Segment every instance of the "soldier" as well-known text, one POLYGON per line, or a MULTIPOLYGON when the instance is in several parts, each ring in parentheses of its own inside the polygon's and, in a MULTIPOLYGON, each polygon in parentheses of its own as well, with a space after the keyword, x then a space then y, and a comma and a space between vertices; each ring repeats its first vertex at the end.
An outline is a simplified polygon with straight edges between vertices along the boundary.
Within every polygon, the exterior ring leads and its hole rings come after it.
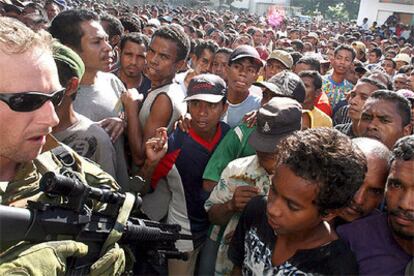
MULTIPOLYGON (((120 188, 112 177, 97 167, 86 161, 67 147, 60 145, 50 134, 52 130, 59 122, 55 109, 63 99, 65 91, 59 82, 58 73, 52 54, 52 37, 41 30, 37 34, 16 20, 3 17, 0 21, 0 104, 0 174, 0 204, 18 207, 25 207, 27 200, 39 200, 58 201, 60 198, 50 198, 39 191, 39 180, 44 173, 51 170, 59 173, 61 168, 74 161, 71 169, 90 185, 106 184, 115 189, 120 188)), ((82 243, 68 240, 41 243, 36 245, 21 243, 9 249, 0 256, 0 275, 14 274, 37 275, 60 275, 65 273, 66 265, 66 257, 78 257, 87 254, 88 247, 82 243)), ((115 244, 106 254, 91 267, 91 275, 111 275, 123 273, 125 265, 125 253, 115 244)))

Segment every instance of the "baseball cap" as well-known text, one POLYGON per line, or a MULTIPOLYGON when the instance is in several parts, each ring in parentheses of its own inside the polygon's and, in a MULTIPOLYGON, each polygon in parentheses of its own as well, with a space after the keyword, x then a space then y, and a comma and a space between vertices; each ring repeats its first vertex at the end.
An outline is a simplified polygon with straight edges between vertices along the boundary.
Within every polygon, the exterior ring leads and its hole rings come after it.
POLYGON ((294 132, 301 129, 302 108, 300 104, 295 100, 288 98, 273 98, 258 111, 257 116, 257 126, 250 136, 248 142, 256 151, 270 153, 275 152, 277 145, 281 139, 294 132))
POLYGON ((285 96, 279 88, 278 86, 273 83, 272 83, 265 81, 259 81, 252 84, 254 85, 263 88, 265 88, 272 92, 273 93, 280 96, 285 96))
POLYGON ((55 61, 58 61, 63 63, 67 65, 78 78, 81 79, 85 71, 85 66, 82 60, 79 56, 78 54, 68 47, 58 42, 54 42, 53 47, 53 57, 55 61))
POLYGON ((281 94, 278 95, 294 99, 300 103, 304 103, 306 93, 305 91, 305 87, 303 82, 298 75, 291 72, 285 70, 277 74, 270 78, 267 82, 268 82, 277 86, 281 94))
POLYGON ((400 61, 402 61, 408 64, 412 63, 411 62, 411 59, 409 55, 404 53, 400 53, 399 55, 398 53, 394 59, 395 62, 400 61))
POLYGON ((307 36, 306 37, 318 39, 316 40, 319 40, 319 37, 317 33, 313 32, 309 32, 307 36))
POLYGON ((237 60, 244 58, 251 58, 255 59, 260 66, 263 66, 263 62, 261 59, 259 54, 255 48, 249 45, 240 45, 233 51, 229 58, 229 63, 231 63, 237 60))
POLYGON ((289 53, 283 50, 274 50, 269 56, 267 60, 275 59, 282 63, 286 68, 291 69, 293 65, 293 59, 289 53))
POLYGON ((226 95, 226 84, 224 80, 220 77, 216 75, 212 74, 202 74, 194 77, 190 82, 187 91, 187 95, 183 101, 200 100, 212 103, 217 103, 221 101, 226 95))

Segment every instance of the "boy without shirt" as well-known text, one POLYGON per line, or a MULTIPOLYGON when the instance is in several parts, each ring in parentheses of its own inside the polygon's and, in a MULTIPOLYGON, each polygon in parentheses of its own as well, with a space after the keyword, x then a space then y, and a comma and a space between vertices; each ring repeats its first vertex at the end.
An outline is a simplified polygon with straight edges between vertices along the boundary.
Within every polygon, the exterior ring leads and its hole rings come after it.
POLYGON ((256 197, 249 202, 242 214, 229 249, 229 257, 235 266, 231 275, 250 274, 260 275, 271 274, 279 274, 288 275, 306 273, 335 275, 342 274, 357 274, 358 268, 355 258, 350 250, 346 245, 329 227, 328 221, 336 217, 338 209, 346 205, 363 181, 366 169, 366 162, 362 153, 353 146, 351 140, 337 131, 326 128, 318 128, 297 132, 280 143, 277 149, 276 164, 268 197, 256 197))

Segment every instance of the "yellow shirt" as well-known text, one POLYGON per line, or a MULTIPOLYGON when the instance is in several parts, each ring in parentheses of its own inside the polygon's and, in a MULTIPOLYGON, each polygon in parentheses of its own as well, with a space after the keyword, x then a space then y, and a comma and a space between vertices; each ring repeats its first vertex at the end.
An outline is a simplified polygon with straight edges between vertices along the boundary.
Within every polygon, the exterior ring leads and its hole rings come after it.
POLYGON ((308 109, 306 113, 309 116, 310 120, 310 126, 311 128, 324 127, 331 127, 333 126, 332 119, 327 115, 319 109, 316 107, 315 106, 313 110, 309 111, 308 109))

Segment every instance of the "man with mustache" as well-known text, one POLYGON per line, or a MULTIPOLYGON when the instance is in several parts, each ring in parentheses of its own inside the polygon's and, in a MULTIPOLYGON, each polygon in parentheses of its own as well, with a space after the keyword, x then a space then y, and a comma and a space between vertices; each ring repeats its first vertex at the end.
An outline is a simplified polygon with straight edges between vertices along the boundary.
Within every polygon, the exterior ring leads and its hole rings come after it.
POLYGON ((373 138, 378 140, 385 144, 391 150, 397 140, 412 133, 411 116, 411 105, 409 101, 402 96, 392 91, 384 90, 378 90, 372 94, 366 101, 362 109, 361 117, 358 125, 359 136, 373 138))
POLYGON ((392 151, 390 161, 390 170, 387 181, 386 201, 388 209, 387 214, 380 214, 356 221, 350 224, 344 225, 337 229, 338 234, 349 243, 351 248, 354 252, 358 262, 359 268, 359 273, 365 275, 403 275, 406 268, 414 255, 414 176, 413 172, 414 164, 414 136, 412 135, 399 139, 392 151))
POLYGON ((120 43, 120 66, 119 70, 115 73, 126 86, 128 89, 132 88, 136 88, 140 93, 146 96, 151 86, 151 82, 143 73, 145 66, 145 61, 149 40, 145 35, 138 33, 129 33, 122 36, 120 43))

